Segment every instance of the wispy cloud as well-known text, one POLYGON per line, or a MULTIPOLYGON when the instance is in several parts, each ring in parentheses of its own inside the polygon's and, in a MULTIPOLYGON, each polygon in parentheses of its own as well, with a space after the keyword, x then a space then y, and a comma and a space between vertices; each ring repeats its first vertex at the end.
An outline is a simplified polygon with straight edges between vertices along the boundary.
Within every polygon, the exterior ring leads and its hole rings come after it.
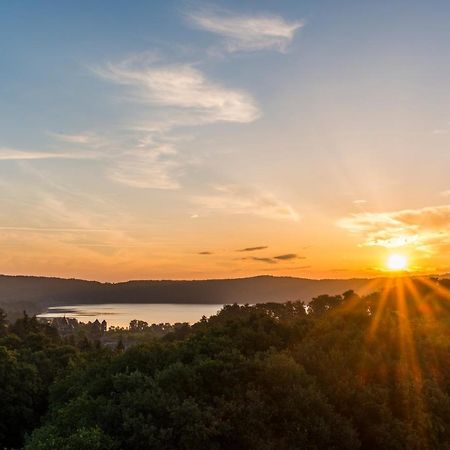
POLYGON ((293 207, 282 201, 272 194, 260 190, 233 185, 226 185, 224 186, 216 186, 214 194, 208 195, 196 196, 191 200, 207 209, 220 211, 229 214, 250 214, 271 219, 287 220, 298 221, 300 217, 293 207))
MULTIPOLYGON (((121 248, 133 246, 142 249, 143 243, 135 240, 130 233, 132 222, 127 214, 121 212, 114 203, 89 193, 84 193, 80 190, 66 190, 66 186, 57 186, 53 180, 43 181, 47 188, 37 185, 29 195, 29 202, 14 201, 15 212, 14 217, 10 215, 5 208, 1 208, 0 221, 0 245, 7 244, 16 249, 17 253, 16 258, 21 261, 28 258, 33 254, 38 258, 40 264, 47 259, 57 257, 64 261, 67 266, 72 265, 72 255, 89 258, 97 255, 114 252, 119 252, 121 248), (60 254, 51 253, 58 249, 60 254)), ((8 201, 3 201, 1 206, 8 205, 8 201)))
POLYGON ((294 21, 290 22, 277 15, 237 15, 225 10, 209 7, 194 10, 186 13, 187 21, 195 28, 208 31, 217 35, 223 38, 226 50, 230 52, 268 50, 273 50, 281 52, 285 52, 288 46, 291 42, 297 30, 304 26, 304 21, 294 21))
POLYGON ((202 251, 197 253, 200 255, 213 255, 213 252, 207 251, 202 251))
POLYGON ((262 270, 273 273, 273 272, 280 271, 286 272, 287 271, 291 271, 295 270, 296 271, 310 269, 313 267, 310 265, 303 265, 301 266, 282 266, 266 268, 262 268, 261 270, 262 270))
POLYGON ((219 122, 223 121, 228 122, 247 123, 256 120, 260 114, 258 107, 252 97, 246 92, 225 87, 215 82, 208 80, 202 72, 193 66, 184 64, 178 64, 162 66, 141 66, 134 58, 118 64, 108 64, 104 67, 95 69, 96 73, 104 78, 119 84, 129 86, 135 89, 135 100, 163 106, 179 108, 190 111, 191 115, 188 121, 188 125, 219 122))
POLYGON ((280 260, 284 260, 301 259, 305 259, 305 257, 299 256, 297 254, 293 253, 288 253, 290 254, 286 254, 275 256, 274 259, 280 260))
POLYGON ((189 161, 187 157, 180 154, 178 147, 180 139, 176 132, 180 129, 191 128, 221 122, 248 123, 257 119, 260 114, 259 109, 251 95, 243 91, 226 87, 207 78, 199 69, 187 64, 162 65, 154 58, 148 58, 147 54, 138 54, 116 64, 110 63, 94 69, 95 73, 102 78, 127 88, 128 100, 148 105, 150 114, 163 114, 164 118, 130 126, 120 148, 116 145, 117 150, 113 159, 108 166, 107 173, 110 178, 117 182, 138 188, 176 189, 180 187, 179 179, 189 161))
POLYGON ((115 181, 132 187, 141 188, 170 189, 176 189, 180 186, 174 171, 178 170, 179 164, 172 157, 175 152, 167 152, 164 148, 158 147, 146 149, 136 148, 122 153, 111 161, 107 170, 108 176, 115 181))
POLYGON ((260 262, 271 264, 275 264, 276 262, 273 258, 267 257, 251 257, 249 258, 242 258, 245 260, 251 260, 255 261, 260 262))
POLYGON ((268 248, 268 246, 257 246, 253 247, 248 247, 236 250, 239 252, 250 252, 263 250, 268 248))
POLYGON ((442 127, 432 130, 432 134, 437 135, 448 135, 446 134, 450 133, 450 121, 449 121, 442 127))
POLYGON ((296 255, 298 254, 293 253, 289 253, 289 254, 280 255, 272 257, 258 257, 254 256, 241 258, 241 260, 248 260, 266 263, 271 264, 276 264, 280 262, 286 261, 290 261, 296 259, 307 259, 304 257, 296 255))
POLYGON ((73 228, 69 227, 63 228, 38 227, 9 226, 0 226, 0 230, 4 231, 31 232, 52 233, 59 232, 66 233, 64 232, 77 233, 77 232, 86 233, 108 232, 112 229, 104 228, 96 228, 92 229, 86 228, 73 228))
POLYGON ((382 213, 366 213, 354 214, 339 221, 338 225, 352 232, 363 236, 363 245, 391 248, 413 245, 417 248, 429 250, 432 246, 447 243, 450 236, 450 205, 432 206, 419 209, 411 209, 382 213))
POLYGON ((65 143, 91 147, 92 148, 97 148, 107 144, 106 140, 92 133, 69 134, 54 132, 48 132, 47 135, 58 141, 65 143))
POLYGON ((6 161, 7 160, 31 160, 54 159, 93 159, 99 156, 94 153, 88 152, 62 152, 58 153, 54 152, 26 151, 9 148, 1 147, 0 150, 0 160, 6 161))
POLYGON ((434 129, 432 132, 432 134, 437 135, 445 135, 449 133, 450 131, 450 129, 434 129))

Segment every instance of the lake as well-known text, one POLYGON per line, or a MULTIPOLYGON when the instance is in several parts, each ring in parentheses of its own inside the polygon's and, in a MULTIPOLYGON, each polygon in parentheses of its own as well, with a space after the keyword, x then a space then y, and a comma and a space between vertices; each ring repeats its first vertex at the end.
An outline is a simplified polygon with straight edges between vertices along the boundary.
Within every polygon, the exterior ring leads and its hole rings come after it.
POLYGON ((44 313, 36 317, 48 318, 61 317, 74 318, 82 322, 95 321, 97 318, 99 321, 106 320, 108 326, 128 327, 131 320, 136 319, 145 321, 149 323, 170 323, 183 322, 194 323, 200 320, 203 315, 207 317, 215 314, 221 309, 223 305, 215 304, 149 304, 122 303, 118 304, 104 304, 74 305, 51 307, 44 313))

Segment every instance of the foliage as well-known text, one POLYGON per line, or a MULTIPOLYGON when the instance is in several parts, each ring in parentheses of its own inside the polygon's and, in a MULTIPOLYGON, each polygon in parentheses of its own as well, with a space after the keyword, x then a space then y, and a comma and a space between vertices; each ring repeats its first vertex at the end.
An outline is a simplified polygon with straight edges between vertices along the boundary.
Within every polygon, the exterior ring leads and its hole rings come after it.
MULTIPOLYGON (((6 448, 24 447, 31 450, 64 449, 274 449, 382 448, 387 449, 450 449, 450 297, 447 283, 430 280, 397 280, 382 292, 361 297, 350 291, 340 296, 319 296, 306 306, 300 302, 225 306, 221 312, 190 327, 185 325, 156 340, 152 338, 140 345, 110 350, 90 346, 70 345, 55 334, 53 329, 25 316, 4 331, 0 341, 0 394, 5 401, 0 411, 0 442, 6 448)), ((147 324, 136 320, 133 332, 147 330, 147 324)))

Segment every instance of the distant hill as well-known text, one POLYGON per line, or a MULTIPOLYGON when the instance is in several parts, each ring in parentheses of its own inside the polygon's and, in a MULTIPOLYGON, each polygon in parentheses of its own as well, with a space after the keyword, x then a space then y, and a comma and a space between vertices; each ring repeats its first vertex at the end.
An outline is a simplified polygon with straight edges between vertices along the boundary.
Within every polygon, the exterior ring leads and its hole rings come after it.
POLYGON ((340 294, 350 289, 360 292, 369 293, 379 290, 387 279, 352 279, 344 280, 328 279, 318 280, 288 277, 260 276, 247 278, 227 279, 172 281, 165 280, 133 281, 114 283, 104 283, 82 280, 24 276, 0 276, 0 304, 13 304, 23 303, 39 305, 44 307, 56 305, 110 303, 195 303, 214 304, 280 302, 300 300, 307 302, 312 298, 321 294, 340 294))

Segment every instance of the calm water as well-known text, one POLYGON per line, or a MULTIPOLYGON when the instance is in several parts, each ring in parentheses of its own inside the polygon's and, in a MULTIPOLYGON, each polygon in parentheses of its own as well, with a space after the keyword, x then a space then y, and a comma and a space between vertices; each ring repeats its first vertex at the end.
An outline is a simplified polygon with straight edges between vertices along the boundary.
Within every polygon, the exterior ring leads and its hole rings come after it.
POLYGON ((76 305, 56 307, 50 307, 47 312, 37 316, 46 318, 61 317, 75 318, 82 322, 94 321, 97 318, 99 321, 106 320, 108 326, 115 326, 128 327, 131 320, 136 319, 145 321, 149 323, 169 323, 184 322, 195 323, 204 315, 208 317, 218 312, 223 306, 216 304, 211 305, 199 304, 124 304, 106 304, 76 305))

